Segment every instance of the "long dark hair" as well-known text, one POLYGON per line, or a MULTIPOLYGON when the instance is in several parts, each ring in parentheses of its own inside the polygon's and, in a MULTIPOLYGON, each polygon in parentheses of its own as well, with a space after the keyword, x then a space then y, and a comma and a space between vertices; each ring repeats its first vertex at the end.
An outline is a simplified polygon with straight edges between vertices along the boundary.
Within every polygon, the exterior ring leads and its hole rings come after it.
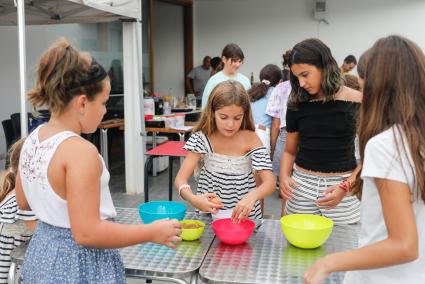
MULTIPOLYGON (((361 57, 359 61, 359 74, 364 75, 363 101, 360 113, 359 138, 361 161, 364 162, 365 146, 372 137, 394 126, 395 131, 400 133, 406 138, 400 140, 396 139, 398 155, 402 156, 407 154, 405 149, 409 149, 413 164, 411 169, 403 169, 414 172, 415 182, 418 188, 417 195, 425 202, 425 94, 425 56, 421 49, 413 42, 403 37, 393 35, 378 40, 371 49, 367 51, 366 55, 361 57), (364 65, 362 60, 366 60, 364 65)), ((358 193, 361 189, 360 182, 355 189, 358 193)))
POLYGON ((252 86, 248 93, 250 98, 251 102, 254 102, 264 97, 267 93, 269 87, 273 87, 277 85, 282 78, 282 72, 278 66, 273 64, 268 64, 261 69, 259 77, 260 79, 260 83, 257 83, 252 86))
MULTIPOLYGON (((333 100, 335 96, 344 83, 344 79, 336 61, 333 57, 330 50, 323 42, 318 39, 313 38, 311 39, 307 39, 295 45, 292 50, 289 65, 291 67, 295 64, 307 64, 312 65, 321 70, 322 73, 321 88, 325 96, 325 101, 333 100)), ((300 103, 309 101, 311 97, 299 84, 298 78, 291 73, 290 76, 292 91, 288 101, 288 107, 296 108, 300 103)))

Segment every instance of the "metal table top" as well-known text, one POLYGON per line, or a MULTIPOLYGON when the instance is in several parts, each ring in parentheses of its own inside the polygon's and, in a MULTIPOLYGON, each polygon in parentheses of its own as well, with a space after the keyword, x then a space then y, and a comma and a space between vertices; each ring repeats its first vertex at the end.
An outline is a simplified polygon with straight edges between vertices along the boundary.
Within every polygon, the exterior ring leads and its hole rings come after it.
MULTIPOLYGON (((248 242, 242 245, 236 246, 222 244, 216 237, 199 271, 199 277, 202 282, 209 283, 303 283, 303 275, 307 268, 313 264, 317 259, 325 255, 333 252, 345 250, 357 247, 358 232, 359 227, 356 225, 339 226, 335 225, 331 236, 323 246, 316 249, 308 250, 296 248, 287 242, 281 230, 280 220, 264 220, 263 225, 259 228, 258 232, 253 234, 248 242)), ((325 283, 341 283, 345 273, 333 273, 325 283)))
MULTIPOLYGON (((193 241, 184 241, 179 244, 175 250, 158 244, 151 243, 147 243, 131 246, 119 250, 122 257, 127 275, 131 276, 155 279, 166 278, 177 278, 182 279, 193 276, 200 267, 205 256, 214 238, 214 234, 210 226, 206 226, 203 234, 199 240, 193 241)), ((137 208, 117 208, 117 216, 116 220, 118 223, 133 224, 141 223, 137 208)), ((193 212, 187 212, 184 219, 194 219, 201 220, 208 224, 211 222, 211 218, 206 216, 201 216, 193 212)))

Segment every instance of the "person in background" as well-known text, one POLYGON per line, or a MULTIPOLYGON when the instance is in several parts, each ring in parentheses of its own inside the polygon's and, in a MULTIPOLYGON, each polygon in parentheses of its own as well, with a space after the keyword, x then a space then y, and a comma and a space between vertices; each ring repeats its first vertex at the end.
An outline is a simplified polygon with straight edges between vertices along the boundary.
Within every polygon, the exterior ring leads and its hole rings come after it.
POLYGON ((211 76, 215 75, 218 72, 222 70, 222 62, 221 58, 217 56, 218 57, 213 57, 211 60, 211 76))
POLYGON ((305 283, 310 284, 322 283, 333 271, 348 271, 345 275, 344 283, 349 284, 365 283, 388 284, 399 283, 420 284, 425 283, 425 274, 423 270, 425 263, 425 149, 425 69, 425 55, 420 47, 408 39, 398 36, 390 36, 379 40, 359 59, 366 61, 364 70, 358 70, 364 85, 359 130, 360 150, 363 167, 361 174, 363 184, 359 183, 356 190, 362 190, 362 207, 361 226, 358 249, 331 254, 318 260, 304 275, 305 283))
POLYGON ((262 68, 259 75, 260 83, 255 83, 248 92, 250 98, 252 110, 253 117, 255 125, 255 131, 258 136, 270 154, 270 129, 272 122, 272 117, 265 112, 270 98, 273 91, 282 78, 282 73, 281 69, 277 66, 273 64, 269 64, 262 68))
POLYGON ((289 76, 290 72, 289 63, 291 52, 291 50, 287 50, 282 56, 283 61, 282 63, 283 67, 282 71, 283 75, 283 77, 282 81, 286 81, 289 80, 289 76))
POLYGON ((225 81, 218 84, 213 90, 206 107, 202 113, 199 123, 184 147, 188 153, 175 179, 175 186, 182 198, 190 203, 196 208, 205 212, 216 213, 218 209, 233 209, 232 219, 237 222, 247 218, 258 219, 263 217, 259 200, 263 199, 274 191, 275 180, 271 171, 272 167, 269 154, 254 131, 255 127, 252 118, 249 98, 244 88, 238 81, 225 81), (188 181, 201 161, 202 166, 198 180, 197 194, 193 194, 188 181), (255 181, 253 171, 255 171, 263 182, 257 187, 255 181), (217 196, 221 200, 222 206, 210 200, 217 196))
POLYGON ((188 92, 194 94, 195 96, 200 98, 202 94, 206 84, 211 75, 211 57, 206 55, 203 59, 203 64, 192 69, 188 74, 186 78, 186 86, 188 90, 188 92))
POLYGON ((291 53, 290 65, 291 71, 290 78, 292 89, 289 99, 286 120, 287 138, 283 155, 281 159, 280 178, 280 187, 282 194, 286 199, 285 214, 305 213, 322 215, 331 219, 337 224, 350 224, 357 223, 360 218, 360 203, 357 197, 350 194, 352 186, 361 167, 357 162, 355 156, 355 142, 357 117, 361 101, 361 93, 343 86, 343 76, 329 48, 319 39, 307 39, 295 45, 291 53))
POLYGON ((237 81, 242 84, 242 85, 247 92, 251 87, 250 81, 247 77, 240 73, 238 73, 238 70, 243 63, 244 55, 242 50, 237 44, 231 43, 225 46, 222 52, 222 56, 221 57, 222 61, 223 69, 211 77, 208 81, 203 93, 202 100, 202 108, 205 108, 209 97, 213 89, 220 83, 224 81, 231 80, 237 81))
POLYGON ((342 65, 340 68, 343 75, 347 74, 353 70, 356 67, 357 63, 356 57, 353 55, 348 55, 344 60, 342 65))
POLYGON ((30 211, 19 210, 16 199, 15 188, 15 180, 18 170, 20 153, 23 145, 24 139, 20 139, 11 146, 8 153, 9 161, 9 168, 1 174, 0 181, 0 283, 7 283, 10 265, 11 265, 11 251, 18 246, 29 240, 36 225, 36 216, 30 211))
POLYGON ((117 214, 113 204, 108 184, 110 176, 102 158, 94 145, 81 137, 80 133, 94 133, 105 114, 111 86, 106 71, 89 54, 78 52, 66 39, 60 39, 45 51, 39 61, 35 88, 28 93, 28 100, 35 107, 47 105, 51 115, 48 122, 38 127, 27 137, 22 148, 15 188, 17 201, 20 209, 27 210, 32 209, 39 220, 34 234, 28 247, 22 269, 23 283, 126 283, 123 262, 117 248, 148 242, 154 242, 174 248, 180 240, 181 226, 177 220, 162 220, 149 224, 128 225, 115 223, 111 221, 117 214))

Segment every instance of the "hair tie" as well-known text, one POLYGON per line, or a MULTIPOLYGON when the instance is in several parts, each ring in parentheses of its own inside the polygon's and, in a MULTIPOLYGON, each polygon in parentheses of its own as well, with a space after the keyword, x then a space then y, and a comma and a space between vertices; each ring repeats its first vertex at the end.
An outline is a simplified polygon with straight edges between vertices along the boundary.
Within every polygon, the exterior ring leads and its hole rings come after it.
POLYGON ((66 89, 66 91, 70 91, 70 90, 82 87, 89 85, 94 84, 101 81, 107 77, 107 74, 103 67, 98 63, 96 61, 93 57, 92 61, 88 71, 87 74, 82 77, 79 82, 72 82, 66 89))
POLYGON ((264 79, 260 82, 266 85, 267 86, 271 85, 270 84, 270 81, 265 79, 264 79))

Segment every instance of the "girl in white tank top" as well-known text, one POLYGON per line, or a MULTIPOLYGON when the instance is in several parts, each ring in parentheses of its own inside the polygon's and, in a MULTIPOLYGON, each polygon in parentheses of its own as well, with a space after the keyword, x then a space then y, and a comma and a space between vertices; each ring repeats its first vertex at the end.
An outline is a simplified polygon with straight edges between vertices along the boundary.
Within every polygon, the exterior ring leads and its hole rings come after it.
POLYGON ((106 111, 105 104, 109 97, 110 85, 106 72, 93 58, 76 50, 66 40, 62 39, 52 45, 42 56, 39 62, 36 87, 28 94, 29 101, 36 107, 47 104, 52 116, 48 123, 37 128, 28 138, 23 146, 17 178, 16 195, 20 209, 32 209, 40 221, 28 248, 22 271, 22 278, 25 283, 125 283, 124 267, 117 248, 145 242, 154 242, 174 248, 180 240, 181 229, 177 220, 163 220, 147 225, 126 225, 113 223, 109 219, 116 215, 108 186, 109 174, 95 146, 80 137, 80 133, 92 133, 96 130, 106 111))

